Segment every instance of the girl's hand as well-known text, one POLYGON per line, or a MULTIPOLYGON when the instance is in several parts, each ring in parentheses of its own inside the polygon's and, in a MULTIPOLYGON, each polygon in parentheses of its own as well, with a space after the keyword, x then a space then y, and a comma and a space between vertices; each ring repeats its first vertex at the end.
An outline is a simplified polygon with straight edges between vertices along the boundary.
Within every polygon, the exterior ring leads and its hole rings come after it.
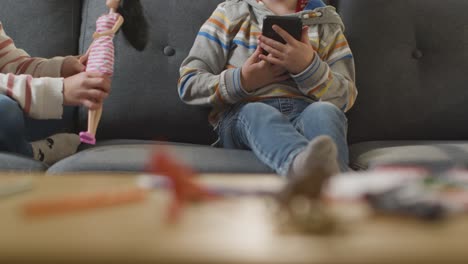
POLYGON ((102 33, 95 32, 93 34, 93 39, 96 39, 104 35, 100 34, 102 33))
POLYGON ((315 57, 316 53, 311 44, 308 35, 308 26, 302 28, 301 42, 297 40, 284 30, 277 25, 273 25, 273 29, 286 41, 286 45, 272 39, 260 35, 260 46, 269 53, 270 56, 260 55, 260 59, 264 60, 272 64, 282 66, 291 74, 298 74, 305 70, 311 63, 315 57))
POLYGON ((78 56, 69 56, 64 59, 61 70, 61 77, 65 78, 79 73, 84 71, 85 70, 85 66, 81 62, 78 56))
POLYGON ((89 56, 89 52, 85 53, 84 55, 78 56, 78 59, 81 64, 86 65, 87 65, 88 60, 89 56))
POLYGON ((279 82, 289 79, 290 77, 285 68, 281 66, 277 65, 273 65, 266 61, 259 58, 260 53, 261 54, 262 50, 259 45, 255 51, 248 59, 243 65, 241 69, 241 82, 243 87, 245 91, 250 92, 254 91, 262 87, 272 83, 279 82))
POLYGON ((104 74, 100 73, 95 73, 83 72, 70 77, 64 79, 63 97, 64 101, 63 102, 64 105, 71 105, 73 106, 82 105, 92 110, 97 109, 102 106, 103 101, 108 95, 110 91, 111 81, 109 77, 104 74))

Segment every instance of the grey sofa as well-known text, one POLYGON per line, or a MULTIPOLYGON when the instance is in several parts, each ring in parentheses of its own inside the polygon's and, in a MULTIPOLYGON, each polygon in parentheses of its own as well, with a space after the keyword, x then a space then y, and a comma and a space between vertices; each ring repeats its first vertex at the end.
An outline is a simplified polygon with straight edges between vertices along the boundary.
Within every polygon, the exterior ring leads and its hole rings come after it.
MULTIPOLYGON (((359 95, 356 105, 348 114, 351 167, 355 169, 366 169, 374 164, 401 162, 424 162, 430 164, 462 162, 468 159, 468 126, 464 124, 468 118, 465 112, 468 95, 468 20, 463 12, 468 9, 468 1, 458 0, 337 0, 332 2, 344 19, 347 36, 355 57, 359 95)), ((106 100, 98 134, 98 143, 95 147, 83 146, 78 153, 49 167, 27 158, 0 152, 0 171, 43 171, 50 173, 89 171, 112 171, 116 172, 143 171, 155 144, 170 144, 172 152, 200 172, 262 173, 271 171, 249 151, 220 149, 209 146, 216 138, 207 121, 208 110, 184 105, 179 100, 176 89, 179 65, 188 53, 198 29, 221 0, 142 0, 151 26, 151 42, 142 54, 132 50, 120 34, 116 38, 116 65, 111 96, 106 100)), ((90 43, 96 18, 106 10, 103 0, 1 0, 0 20, 4 22, 7 33, 15 39, 17 45, 34 55, 47 57, 83 53, 90 43), (34 23, 25 18, 34 16, 34 23)), ((58 131, 79 131, 86 128, 87 109, 67 108, 64 120, 56 121, 28 120, 27 124, 31 129, 31 140, 58 131)))

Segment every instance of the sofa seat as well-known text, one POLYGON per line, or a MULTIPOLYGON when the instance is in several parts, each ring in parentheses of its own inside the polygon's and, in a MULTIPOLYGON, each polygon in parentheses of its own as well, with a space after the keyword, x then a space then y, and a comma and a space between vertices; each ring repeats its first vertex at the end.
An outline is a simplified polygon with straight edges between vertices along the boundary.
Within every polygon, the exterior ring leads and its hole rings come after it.
POLYGON ((43 163, 34 160, 30 158, 18 155, 7 153, 0 153, 0 171, 4 171, 9 172, 7 171, 24 172, 41 172, 45 171, 49 167, 43 163))
POLYGON ((409 165, 424 166, 434 169, 443 169, 455 166, 459 166, 463 167, 467 164, 468 150, 468 141, 371 141, 367 142, 359 143, 350 146, 350 167, 355 170, 365 170, 373 167, 385 165, 400 165, 407 166, 409 165))
POLYGON ((55 174, 75 172, 144 172, 153 151, 157 150, 157 146, 164 146, 172 156, 182 161, 196 171, 202 173, 272 173, 272 170, 256 158, 253 152, 244 150, 224 149, 201 145, 178 143, 170 143, 166 144, 161 142, 138 140, 110 140, 101 142, 96 146, 84 149, 76 154, 57 163, 47 170, 47 174, 55 174))

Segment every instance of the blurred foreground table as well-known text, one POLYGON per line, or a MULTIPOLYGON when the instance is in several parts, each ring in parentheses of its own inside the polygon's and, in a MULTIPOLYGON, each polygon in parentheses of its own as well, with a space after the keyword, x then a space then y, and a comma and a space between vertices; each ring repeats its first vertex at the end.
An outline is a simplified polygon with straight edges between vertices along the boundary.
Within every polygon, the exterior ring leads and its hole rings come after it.
MULTIPOLYGON (((153 191, 143 202, 57 215, 27 218, 22 210, 25 203, 33 200, 53 198, 135 187, 136 175, 84 175, 48 176, 38 175, 33 177, 33 189, 11 196, 0 198, 0 263, 218 263, 360 263, 468 263, 468 217, 458 217, 440 222, 430 223, 406 219, 371 216, 364 204, 333 204, 330 208, 337 215, 339 223, 337 231, 330 235, 311 235, 280 231, 271 208, 272 200, 253 196, 237 197, 187 206, 183 211, 179 223, 174 225, 167 224, 166 219, 167 206, 170 199, 170 193, 162 189, 153 191)), ((272 175, 212 175, 201 177, 203 184, 232 187, 279 189, 283 183, 280 178, 272 175)), ((9 174, 0 176, 0 183, 26 176, 9 174)))

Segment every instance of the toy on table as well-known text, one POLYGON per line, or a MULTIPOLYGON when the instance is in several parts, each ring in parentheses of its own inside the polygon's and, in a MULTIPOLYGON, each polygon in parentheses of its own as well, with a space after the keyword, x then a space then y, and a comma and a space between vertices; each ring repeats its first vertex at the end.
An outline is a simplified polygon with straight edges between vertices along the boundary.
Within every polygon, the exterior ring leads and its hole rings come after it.
POLYGON ((168 178, 173 197, 168 212, 168 219, 169 223, 175 223, 179 219, 180 213, 185 203, 190 202, 208 201, 217 199, 221 197, 220 195, 196 183, 193 179, 196 175, 192 169, 171 157, 166 150, 159 150, 153 155, 148 169, 153 174, 165 176, 168 178))
MULTIPOLYGON (((148 25, 143 14, 142 6, 139 0, 106 0, 106 5, 109 9, 109 13, 99 17, 96 22, 96 31, 93 35, 93 41, 86 53, 82 58, 80 62, 86 63, 86 71, 102 73, 112 77, 114 69, 114 48, 113 39, 116 33, 121 27, 125 37, 134 48, 140 51, 144 49, 148 40, 148 25)), ((87 131, 80 132, 80 136, 81 142, 94 145, 96 141, 95 137, 97 129, 102 113, 102 106, 98 110, 88 110, 88 127, 87 131)))
POLYGON ((21 178, 9 180, 0 182, 0 198, 4 197, 8 197, 16 194, 25 192, 31 190, 33 187, 33 181, 31 177, 21 177, 21 178))
POLYGON ((285 230, 293 230, 305 233, 320 234, 328 233, 334 230, 335 224, 335 220, 328 212, 322 201, 322 192, 330 177, 340 172, 326 167, 317 167, 314 172, 305 177, 290 179, 276 197, 278 202, 278 209, 280 224, 285 230))
POLYGON ((192 180, 197 176, 191 168, 171 157, 167 151, 161 149, 152 156, 148 170, 152 175, 153 181, 149 180, 147 176, 141 177, 140 184, 147 188, 170 188, 173 196, 168 211, 168 221, 173 224, 179 219, 181 211, 186 202, 211 201, 226 197, 251 196, 265 196, 272 197, 277 199, 280 216, 287 216, 287 223, 280 223, 289 226, 294 226, 294 229, 309 233, 324 233, 330 230, 333 225, 333 221, 321 204, 319 200, 322 186, 328 177, 318 177, 320 173, 314 175, 319 178, 309 179, 304 179, 293 181, 286 185, 281 191, 258 188, 247 190, 243 189, 218 186, 203 186, 192 180), (315 189, 312 192, 307 186, 313 185, 315 189), (166 178, 158 178, 162 176, 166 178))
POLYGON ((23 210, 26 216, 32 217, 61 214, 98 208, 113 206, 130 203, 141 202, 146 198, 147 191, 140 188, 133 188, 129 189, 112 191, 106 191, 88 194, 76 195, 72 195, 56 198, 40 200, 34 200, 29 202, 24 205, 23 210))

